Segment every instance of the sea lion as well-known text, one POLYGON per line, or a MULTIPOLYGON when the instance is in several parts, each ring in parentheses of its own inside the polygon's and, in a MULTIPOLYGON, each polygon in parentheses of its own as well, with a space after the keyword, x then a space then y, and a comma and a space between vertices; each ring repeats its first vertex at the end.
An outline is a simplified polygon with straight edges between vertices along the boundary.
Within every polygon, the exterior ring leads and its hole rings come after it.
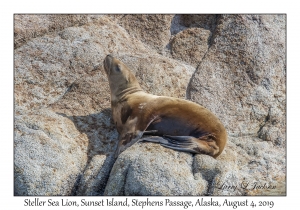
POLYGON ((119 141, 115 157, 139 140, 145 134, 150 134, 154 136, 143 138, 144 141, 156 142, 166 147, 181 151, 194 153, 205 154, 215 157, 219 156, 223 150, 227 141, 227 134, 223 125, 215 115, 207 109, 193 102, 176 98, 164 96, 158 96, 147 93, 143 91, 135 77, 127 66, 119 60, 108 54, 104 60, 104 68, 107 75, 111 92, 111 100, 112 116, 119 135, 119 141))

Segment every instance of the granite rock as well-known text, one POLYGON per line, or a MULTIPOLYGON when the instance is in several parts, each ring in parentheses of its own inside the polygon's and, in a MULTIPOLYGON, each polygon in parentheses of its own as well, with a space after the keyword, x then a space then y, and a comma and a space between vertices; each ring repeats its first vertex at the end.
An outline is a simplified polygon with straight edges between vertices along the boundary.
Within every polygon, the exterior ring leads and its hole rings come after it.
POLYGON ((166 196, 175 195, 203 195, 207 188, 207 184, 201 176, 194 176, 193 171, 193 156, 188 153, 180 152, 165 148, 158 144, 148 143, 137 143, 121 154, 115 163, 113 167, 105 190, 104 195, 121 195, 132 196, 143 195, 141 196, 153 195, 157 196, 162 195, 166 196))
POLYGON ((126 29, 130 35, 136 38, 144 43, 151 48, 155 50, 159 53, 161 53, 169 42, 170 36, 171 36, 170 29, 172 19, 174 15, 169 15, 153 14, 149 15, 145 14, 137 15, 125 15, 121 17, 118 21, 119 25, 120 25, 126 29))
POLYGON ((286 171, 286 70, 285 15, 112 15, 15 15, 14 86, 15 119, 14 144, 14 191, 15 195, 204 195, 285 195, 286 171), (188 99, 206 107, 218 116, 228 131, 228 143, 223 152, 217 159, 204 155, 194 155, 165 148, 157 144, 140 142, 127 149, 115 161, 113 157, 117 142, 118 134, 111 119, 110 92, 107 78, 103 66, 103 60, 107 54, 112 54, 124 62, 133 72, 144 90, 149 93, 188 99))
POLYGON ((185 62, 190 65, 191 65, 196 68, 202 60, 205 54, 206 54, 209 47, 209 43, 211 35, 211 32, 208 30, 200 28, 189 28, 176 34, 171 41, 170 45, 172 57, 175 59, 185 62))

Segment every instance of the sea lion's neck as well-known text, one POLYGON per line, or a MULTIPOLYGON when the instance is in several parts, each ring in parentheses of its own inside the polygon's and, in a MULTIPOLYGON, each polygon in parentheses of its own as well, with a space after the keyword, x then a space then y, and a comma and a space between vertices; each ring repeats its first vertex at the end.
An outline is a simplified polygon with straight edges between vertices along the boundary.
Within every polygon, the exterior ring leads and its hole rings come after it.
POLYGON ((130 72, 131 71, 125 67, 127 66, 123 66, 122 71, 120 74, 113 75, 109 77, 109 83, 111 91, 111 100, 115 102, 120 102, 126 100, 126 97, 131 94, 139 91, 143 91, 134 75, 130 72))
POLYGON ((132 86, 117 92, 115 95, 115 99, 119 101, 121 101, 125 100, 127 96, 131 94, 136 92, 143 91, 140 87, 134 86, 132 86))

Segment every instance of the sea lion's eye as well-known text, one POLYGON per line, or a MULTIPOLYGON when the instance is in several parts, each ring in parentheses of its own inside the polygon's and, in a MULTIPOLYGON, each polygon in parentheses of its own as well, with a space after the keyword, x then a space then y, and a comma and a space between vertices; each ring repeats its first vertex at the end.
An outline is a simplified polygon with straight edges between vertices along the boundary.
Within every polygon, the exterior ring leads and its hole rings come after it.
POLYGON ((119 66, 117 65, 115 69, 118 73, 119 72, 121 71, 119 66))

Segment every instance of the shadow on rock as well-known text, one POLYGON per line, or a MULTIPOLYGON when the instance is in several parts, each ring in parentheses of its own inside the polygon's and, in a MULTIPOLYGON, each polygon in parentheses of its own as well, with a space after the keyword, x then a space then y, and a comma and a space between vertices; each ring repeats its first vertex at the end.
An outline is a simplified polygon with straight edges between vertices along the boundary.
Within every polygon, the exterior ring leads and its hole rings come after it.
POLYGON ((77 181, 72 190, 73 195, 103 195, 104 190, 108 179, 110 171, 114 163, 114 153, 116 146, 118 135, 114 125, 111 120, 111 109, 105 109, 98 113, 85 116, 66 116, 65 114, 57 113, 72 120, 79 132, 86 134, 88 141, 88 149, 87 153, 88 159, 84 170, 82 175, 78 177, 77 181))

